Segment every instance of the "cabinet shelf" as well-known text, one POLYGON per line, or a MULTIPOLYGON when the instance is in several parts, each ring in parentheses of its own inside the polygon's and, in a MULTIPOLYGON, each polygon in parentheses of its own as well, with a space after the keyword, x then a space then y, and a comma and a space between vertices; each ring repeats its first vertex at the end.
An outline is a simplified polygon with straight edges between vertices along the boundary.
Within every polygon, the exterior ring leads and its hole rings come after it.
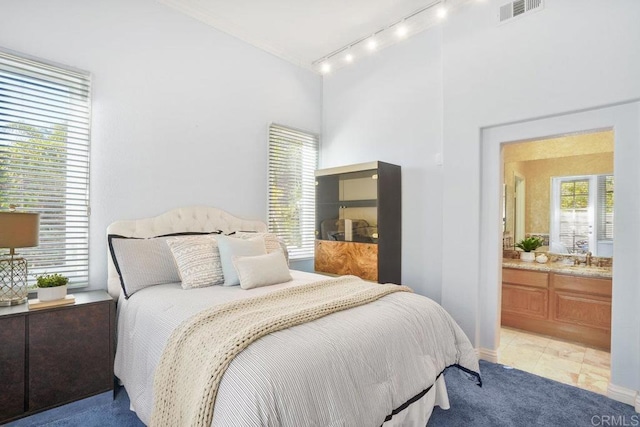
POLYGON ((342 201, 324 202, 320 202, 316 205, 323 206, 335 206, 347 208, 356 207, 377 207, 378 201, 377 199, 366 199, 362 200, 350 200, 342 201))

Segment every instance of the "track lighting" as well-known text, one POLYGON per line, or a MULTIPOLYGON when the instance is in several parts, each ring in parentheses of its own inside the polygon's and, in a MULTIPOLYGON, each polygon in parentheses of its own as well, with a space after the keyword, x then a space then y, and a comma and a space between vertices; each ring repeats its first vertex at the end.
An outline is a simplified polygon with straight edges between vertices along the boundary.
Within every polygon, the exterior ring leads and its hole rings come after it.
POLYGON ((431 3, 391 24, 352 42, 313 62, 312 66, 323 74, 326 74, 345 65, 353 62, 355 57, 362 58, 367 52, 371 53, 407 37, 409 33, 413 34, 433 25, 439 20, 445 19, 448 13, 447 0, 432 0, 431 3), (334 60, 330 63, 333 57, 340 60, 334 60))

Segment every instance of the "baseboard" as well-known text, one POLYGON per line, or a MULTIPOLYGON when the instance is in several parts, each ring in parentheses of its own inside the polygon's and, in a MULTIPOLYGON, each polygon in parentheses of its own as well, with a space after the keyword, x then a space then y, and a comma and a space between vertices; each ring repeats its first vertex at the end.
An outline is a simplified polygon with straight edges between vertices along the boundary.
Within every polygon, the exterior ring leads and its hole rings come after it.
POLYGON ((640 394, 634 390, 623 387, 610 383, 608 384, 607 391, 607 397, 620 402, 633 406, 635 405, 636 412, 639 412, 640 406, 640 394))
POLYGON ((496 350, 484 348, 478 348, 480 349, 476 349, 476 353, 479 358, 493 363, 498 363, 498 351, 496 350))

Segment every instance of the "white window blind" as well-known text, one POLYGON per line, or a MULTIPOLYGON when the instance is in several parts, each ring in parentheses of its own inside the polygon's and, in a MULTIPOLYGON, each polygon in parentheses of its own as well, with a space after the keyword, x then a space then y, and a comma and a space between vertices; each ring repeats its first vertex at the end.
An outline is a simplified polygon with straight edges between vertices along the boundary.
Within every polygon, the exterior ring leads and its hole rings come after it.
POLYGON ((318 136, 308 133, 278 125, 272 124, 269 129, 269 152, 268 175, 269 184, 268 207, 268 222, 269 230, 284 239, 288 248, 290 258, 295 259, 313 257, 315 236, 315 171, 317 167, 318 151, 318 136))
POLYGON ((570 177, 552 177, 552 193, 550 235, 552 250, 562 250, 562 246, 571 253, 584 253, 591 251, 594 256, 610 256, 612 250, 614 223, 614 175, 586 175, 570 177))
POLYGON ((66 69, 0 51, 0 209, 8 210, 11 205, 16 205, 18 211, 40 213, 40 241, 38 247, 17 249, 29 262, 30 283, 35 282, 35 275, 59 273, 69 277, 71 286, 88 284, 89 238, 89 155, 90 127, 90 77, 88 73, 66 69))
POLYGON ((590 209, 590 182, 589 178, 582 179, 564 180, 560 183, 560 222, 559 226, 560 240, 572 253, 585 252, 594 249, 590 247, 590 235, 592 228, 590 209))
POLYGON ((598 205, 598 241, 609 240, 613 240, 614 214, 613 216, 614 200, 614 175, 600 175, 598 178, 598 205))

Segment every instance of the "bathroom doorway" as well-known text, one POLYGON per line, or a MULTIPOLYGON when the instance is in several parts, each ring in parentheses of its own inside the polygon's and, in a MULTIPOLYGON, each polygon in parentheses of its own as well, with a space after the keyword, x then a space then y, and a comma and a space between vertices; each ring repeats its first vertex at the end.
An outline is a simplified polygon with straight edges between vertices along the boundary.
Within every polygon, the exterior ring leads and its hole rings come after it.
POLYGON ((616 190, 620 196, 615 201, 615 227, 613 232, 615 241, 615 262, 612 269, 614 285, 612 290, 611 355, 611 378, 607 390, 608 397, 633 405, 635 393, 639 388, 638 378, 629 376, 628 372, 640 372, 640 358, 636 347, 630 345, 629 336, 640 336, 640 323, 635 321, 640 300, 637 290, 637 279, 640 275, 640 265, 637 261, 637 242, 640 237, 640 227, 637 221, 638 197, 636 183, 640 181, 640 132, 638 125, 640 102, 633 101, 628 103, 500 125, 483 128, 481 134, 481 196, 479 238, 483 247, 497 249, 483 250, 480 254, 478 300, 480 309, 478 319, 479 324, 477 335, 481 357, 497 362, 500 342, 502 287, 502 242, 500 238, 502 226, 501 212, 503 203, 500 197, 503 180, 501 149, 504 142, 543 139, 556 135, 568 135, 582 132, 587 129, 615 129, 615 176, 616 190))
POLYGON ((614 188, 613 165, 614 131, 607 129, 521 142, 505 143, 502 150, 505 196, 514 200, 506 203, 503 261, 500 345, 497 362, 567 384, 605 395, 610 378, 611 274, 614 216, 614 188), (536 262, 521 261, 515 244, 531 238, 539 239, 539 247, 535 249, 536 262), (506 238, 512 231, 514 236, 513 245, 509 245, 510 239, 506 238))

